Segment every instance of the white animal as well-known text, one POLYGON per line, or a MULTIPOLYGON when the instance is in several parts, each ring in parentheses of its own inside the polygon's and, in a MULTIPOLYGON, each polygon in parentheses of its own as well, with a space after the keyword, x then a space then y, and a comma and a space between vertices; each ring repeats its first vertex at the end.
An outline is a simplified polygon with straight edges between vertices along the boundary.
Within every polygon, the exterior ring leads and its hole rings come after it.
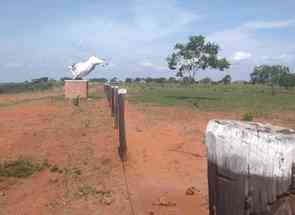
POLYGON ((94 56, 91 56, 87 61, 83 62, 76 63, 68 67, 72 73, 73 75, 73 79, 78 79, 82 78, 86 76, 92 71, 95 69, 96 65, 100 65, 104 66, 106 65, 106 61, 103 59, 98 58, 94 56))

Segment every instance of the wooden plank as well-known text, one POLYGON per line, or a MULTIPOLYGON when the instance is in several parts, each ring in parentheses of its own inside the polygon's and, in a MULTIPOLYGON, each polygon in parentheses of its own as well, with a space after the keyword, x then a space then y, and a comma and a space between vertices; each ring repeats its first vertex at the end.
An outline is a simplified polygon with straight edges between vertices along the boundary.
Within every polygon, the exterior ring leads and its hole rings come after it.
POLYGON ((279 204, 281 209, 276 212, 277 214, 284 213, 278 211, 290 211, 287 206, 277 202, 283 197, 289 193, 292 183, 292 169, 295 158, 295 132, 294 130, 257 123, 232 121, 226 120, 211 120, 208 125, 206 133, 206 142, 208 149, 208 175, 209 197, 209 205, 210 215, 221 215, 270 214, 274 214, 273 205, 279 204))

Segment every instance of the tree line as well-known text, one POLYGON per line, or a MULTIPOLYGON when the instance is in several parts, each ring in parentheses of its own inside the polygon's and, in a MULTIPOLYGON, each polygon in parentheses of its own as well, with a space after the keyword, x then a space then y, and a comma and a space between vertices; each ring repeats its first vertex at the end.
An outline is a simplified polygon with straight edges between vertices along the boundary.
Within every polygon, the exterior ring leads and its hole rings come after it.
POLYGON ((254 84, 266 84, 271 86, 273 90, 273 94, 274 92, 274 87, 277 86, 284 87, 287 89, 295 86, 295 74, 291 72, 288 66, 282 65, 260 65, 255 67, 253 72, 250 75, 251 82, 254 84))

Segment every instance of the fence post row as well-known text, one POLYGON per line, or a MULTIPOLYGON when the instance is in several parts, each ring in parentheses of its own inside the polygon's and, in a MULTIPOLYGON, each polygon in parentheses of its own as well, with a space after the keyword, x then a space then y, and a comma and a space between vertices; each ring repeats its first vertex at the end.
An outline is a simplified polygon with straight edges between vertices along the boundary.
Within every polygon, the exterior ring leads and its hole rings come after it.
POLYGON ((104 89, 109 105, 111 109, 111 115, 114 119, 114 129, 118 129, 119 139, 119 150, 118 148, 120 158, 124 161, 127 160, 127 146, 125 128, 125 95, 128 91, 125 89, 120 89, 116 86, 112 86, 108 84, 104 84, 104 89))

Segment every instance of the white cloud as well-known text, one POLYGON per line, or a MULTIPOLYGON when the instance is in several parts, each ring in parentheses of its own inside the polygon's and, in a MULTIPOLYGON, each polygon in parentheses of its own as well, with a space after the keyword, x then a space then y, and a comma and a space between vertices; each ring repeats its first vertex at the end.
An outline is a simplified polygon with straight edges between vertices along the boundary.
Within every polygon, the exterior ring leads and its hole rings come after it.
POLYGON ((288 63, 292 61, 294 58, 295 60, 295 55, 291 54, 290 54, 282 53, 284 54, 269 56, 270 55, 265 55, 260 58, 265 62, 279 62, 277 61, 281 62, 288 63))
POLYGON ((138 64, 142 67, 147 68, 151 68, 157 70, 168 70, 168 67, 167 66, 159 65, 153 63, 147 60, 145 60, 141 62, 138 64))
MULTIPOLYGON (((275 39, 270 37, 263 40, 259 38, 257 30, 262 29, 279 28, 290 27, 294 24, 295 27, 295 20, 291 19, 289 20, 285 20, 268 22, 264 21, 256 22, 247 22, 236 27, 230 29, 226 29, 222 31, 211 33, 213 34, 208 35, 209 40, 215 41, 220 45, 222 49, 222 53, 234 60, 239 60, 244 57, 249 57, 243 55, 245 54, 238 53, 241 49, 243 52, 252 53, 250 57, 255 61, 263 60, 262 56, 267 56, 275 51, 276 53, 289 52, 295 52, 295 46, 288 41, 278 41, 275 39), (237 56, 231 56, 231 53, 236 53, 237 56)), ((288 57, 282 55, 280 58, 281 60, 288 57)), ((276 58, 278 59, 278 55, 276 58)))
POLYGON ((238 51, 237 52, 236 51, 232 57, 232 60, 237 61, 239 61, 249 59, 252 57, 252 54, 248 52, 238 51))
POLYGON ((295 26, 295 19, 291 19, 289 20, 270 21, 256 21, 248 22, 243 25, 243 28, 254 29, 267 29, 282 28, 286 28, 291 26, 295 26))
POLYGON ((289 39, 283 40, 270 34, 268 37, 259 34, 259 30, 270 29, 273 31, 280 28, 286 28, 295 26, 295 19, 291 20, 284 20, 268 22, 263 21, 259 22, 247 22, 233 28, 226 29, 222 31, 211 33, 208 37, 209 40, 217 42, 221 48, 221 54, 231 60, 233 63, 229 71, 232 72, 234 78, 249 78, 249 74, 255 65, 264 64, 285 64, 295 69, 295 46, 289 39))
POLYGON ((8 62, 4 64, 4 67, 7 68, 12 68, 10 69, 15 68, 19 68, 23 67, 23 64, 15 62, 8 62))

